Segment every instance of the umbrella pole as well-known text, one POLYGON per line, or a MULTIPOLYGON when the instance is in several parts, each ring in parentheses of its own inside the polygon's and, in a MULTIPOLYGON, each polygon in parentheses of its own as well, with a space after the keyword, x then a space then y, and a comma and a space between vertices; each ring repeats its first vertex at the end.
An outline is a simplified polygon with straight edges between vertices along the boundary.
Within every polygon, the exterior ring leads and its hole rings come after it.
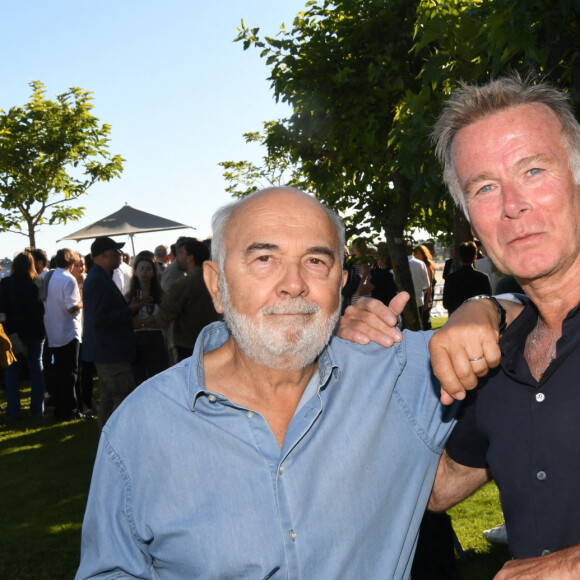
POLYGON ((133 234, 129 234, 130 240, 131 240, 132 252, 132 256, 133 258, 136 254, 135 255, 134 240, 134 236, 133 234))

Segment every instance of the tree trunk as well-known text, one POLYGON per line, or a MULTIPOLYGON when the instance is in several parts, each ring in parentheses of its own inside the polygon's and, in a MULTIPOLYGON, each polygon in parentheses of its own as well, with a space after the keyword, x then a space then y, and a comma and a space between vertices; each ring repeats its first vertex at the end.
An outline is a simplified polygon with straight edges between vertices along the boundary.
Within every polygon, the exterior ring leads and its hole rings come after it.
POLYGON ((422 330, 422 324, 417 305, 412 278, 408 261, 406 244, 404 234, 408 219, 410 204, 409 186, 407 181, 401 174, 393 175, 393 181, 400 200, 395 205, 391 204, 383 209, 383 227, 395 277, 399 289, 408 291, 411 297, 402 315, 404 328, 412 330, 422 330))
POLYGON ((459 208, 455 207, 453 211, 453 227, 454 237, 455 257, 454 264, 456 270, 460 268, 459 252, 458 251, 459 245, 465 242, 473 241, 473 236, 470 225, 463 213, 459 208))

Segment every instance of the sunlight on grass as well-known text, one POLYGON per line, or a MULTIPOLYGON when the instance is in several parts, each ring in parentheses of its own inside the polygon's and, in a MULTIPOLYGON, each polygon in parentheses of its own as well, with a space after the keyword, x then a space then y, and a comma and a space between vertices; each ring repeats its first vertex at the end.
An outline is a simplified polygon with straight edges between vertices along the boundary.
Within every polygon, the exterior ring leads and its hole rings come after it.
POLYGON ((47 534, 59 534, 64 532, 73 531, 79 531, 83 528, 81 523, 68 523, 66 524, 62 524, 51 526, 47 530, 47 534))
POLYGON ((24 446, 7 448, 0 451, 0 456, 4 456, 25 451, 43 448, 43 444, 36 444, 34 445, 28 445, 24 446))

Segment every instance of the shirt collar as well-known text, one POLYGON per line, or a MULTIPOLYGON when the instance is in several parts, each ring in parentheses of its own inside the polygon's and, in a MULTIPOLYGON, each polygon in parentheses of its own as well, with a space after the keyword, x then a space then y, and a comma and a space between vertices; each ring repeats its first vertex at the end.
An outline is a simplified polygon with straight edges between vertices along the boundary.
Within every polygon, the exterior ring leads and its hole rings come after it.
MULTIPOLYGON (((198 397, 202 396, 214 396, 220 399, 225 399, 220 395, 207 390, 205 386, 205 375, 203 361, 204 354, 216 349, 224 344, 231 335, 225 322, 219 321, 206 326, 201 332, 197 340, 192 357, 183 364, 190 365, 188 376, 189 392, 189 399, 191 403, 191 409, 194 410, 198 397)), ((318 371, 312 376, 318 378, 317 392, 326 387, 330 380, 334 369, 336 368, 335 378, 340 378, 340 365, 333 354, 332 339, 320 355, 318 361, 318 371)))

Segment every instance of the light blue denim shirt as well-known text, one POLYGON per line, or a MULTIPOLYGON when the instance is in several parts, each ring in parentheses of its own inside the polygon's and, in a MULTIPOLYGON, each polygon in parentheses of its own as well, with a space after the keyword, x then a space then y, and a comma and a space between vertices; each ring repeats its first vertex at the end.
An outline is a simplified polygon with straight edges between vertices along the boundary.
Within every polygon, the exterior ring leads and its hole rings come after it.
POLYGON ((439 403, 439 387, 431 373, 427 347, 430 333, 405 333, 403 342, 387 350, 374 344, 363 346, 333 338, 319 359, 318 371, 306 389, 287 431, 281 451, 264 417, 204 388, 203 353, 219 347, 229 335, 223 322, 207 326, 198 339, 193 357, 142 384, 116 411, 102 432, 83 528, 81 564, 76 578, 135 578, 172 580, 224 578, 262 579, 279 565, 272 580, 295 579, 405 578, 409 576, 419 525, 428 499, 440 453, 453 424, 452 413, 439 403))

